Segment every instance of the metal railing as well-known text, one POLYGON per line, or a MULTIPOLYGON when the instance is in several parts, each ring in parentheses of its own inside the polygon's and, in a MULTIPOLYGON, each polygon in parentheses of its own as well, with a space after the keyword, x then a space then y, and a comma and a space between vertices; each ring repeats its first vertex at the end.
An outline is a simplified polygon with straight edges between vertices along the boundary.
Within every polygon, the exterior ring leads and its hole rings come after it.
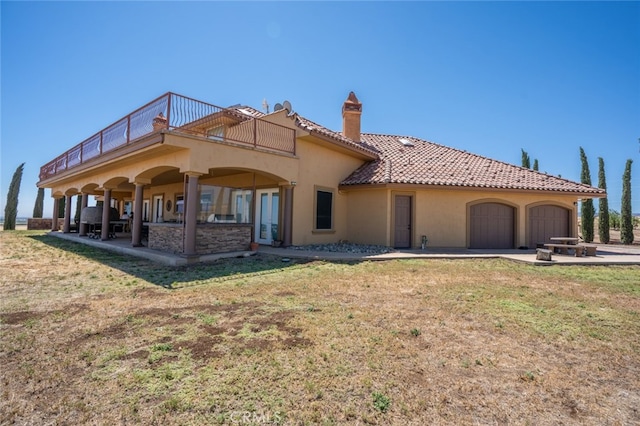
POLYGON ((244 113, 239 109, 223 108, 169 92, 138 109, 80 143, 41 167, 39 179, 43 180, 87 162, 124 146, 131 145, 141 138, 151 133, 165 129, 181 133, 206 137, 213 141, 225 141, 269 149, 275 151, 295 154, 295 130, 254 117, 249 112, 244 113), (220 135, 209 135, 208 131, 213 128, 223 129, 220 135))

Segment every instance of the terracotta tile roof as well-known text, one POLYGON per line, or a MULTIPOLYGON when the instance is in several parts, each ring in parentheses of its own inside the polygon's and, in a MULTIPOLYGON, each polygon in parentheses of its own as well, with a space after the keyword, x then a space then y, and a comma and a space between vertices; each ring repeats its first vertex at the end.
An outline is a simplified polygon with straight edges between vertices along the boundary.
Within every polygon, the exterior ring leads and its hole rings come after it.
POLYGON ((604 190, 481 156, 412 137, 363 133, 361 142, 370 149, 379 153, 380 159, 366 163, 344 180, 340 185, 393 184, 419 184, 426 185, 546 191, 580 193, 592 195, 605 194, 604 190))
POLYGON ((261 118, 265 116, 266 114, 252 107, 248 106, 239 105, 235 105, 228 108, 229 109, 235 110, 247 116, 254 118, 261 118))
MULTIPOLYGON (((412 184, 499 189, 510 189, 564 192, 594 195, 605 195, 605 191, 601 189, 544 173, 535 171, 413 137, 405 136, 363 133, 359 143, 312 121, 294 112, 292 117, 300 128, 345 145, 378 157, 378 159, 366 163, 340 183, 341 185, 396 184, 412 184)), ((233 107, 244 114, 259 118, 264 117, 265 113, 250 107, 233 107)))
POLYGON ((361 143, 356 142, 340 133, 328 129, 296 113, 294 114, 297 125, 301 128, 312 133, 329 138, 335 141, 343 144, 353 149, 353 148, 365 152, 370 155, 377 156, 377 151, 372 149, 361 143))

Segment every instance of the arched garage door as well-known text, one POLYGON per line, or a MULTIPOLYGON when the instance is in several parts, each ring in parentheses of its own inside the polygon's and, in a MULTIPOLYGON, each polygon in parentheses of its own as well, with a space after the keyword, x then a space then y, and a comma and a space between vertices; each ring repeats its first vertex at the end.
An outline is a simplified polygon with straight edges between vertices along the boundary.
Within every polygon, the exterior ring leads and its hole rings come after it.
POLYGON ((557 237, 570 236, 570 211, 562 207, 550 205, 541 205, 529 209, 529 246, 534 247, 538 244, 544 243, 548 243, 550 237, 557 237))
POLYGON ((514 248, 514 220, 515 208, 499 203, 480 203, 472 206, 470 210, 470 248, 505 249, 509 249, 514 248))

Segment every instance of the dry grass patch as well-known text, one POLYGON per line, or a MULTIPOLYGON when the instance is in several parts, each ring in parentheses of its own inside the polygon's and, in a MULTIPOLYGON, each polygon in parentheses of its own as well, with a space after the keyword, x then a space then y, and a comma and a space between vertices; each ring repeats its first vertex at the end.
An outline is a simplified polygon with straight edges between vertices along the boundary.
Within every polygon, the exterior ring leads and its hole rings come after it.
POLYGON ((498 260, 416 260, 354 263, 294 261, 288 264, 264 255, 184 268, 171 268, 121 257, 29 232, 1 233, 0 319, 2 376, 0 422, 23 424, 62 423, 269 424, 500 424, 632 424, 640 421, 640 293, 639 267, 531 267, 498 260))

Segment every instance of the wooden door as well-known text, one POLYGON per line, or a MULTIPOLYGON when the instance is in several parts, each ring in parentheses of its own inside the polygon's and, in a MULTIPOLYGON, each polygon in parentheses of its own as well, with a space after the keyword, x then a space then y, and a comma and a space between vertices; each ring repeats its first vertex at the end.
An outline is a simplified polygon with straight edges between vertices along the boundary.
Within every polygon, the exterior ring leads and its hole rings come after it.
POLYGON ((411 238, 411 206, 412 196, 399 195, 395 197, 395 208, 394 241, 394 247, 399 248, 410 248, 412 243, 411 238))

